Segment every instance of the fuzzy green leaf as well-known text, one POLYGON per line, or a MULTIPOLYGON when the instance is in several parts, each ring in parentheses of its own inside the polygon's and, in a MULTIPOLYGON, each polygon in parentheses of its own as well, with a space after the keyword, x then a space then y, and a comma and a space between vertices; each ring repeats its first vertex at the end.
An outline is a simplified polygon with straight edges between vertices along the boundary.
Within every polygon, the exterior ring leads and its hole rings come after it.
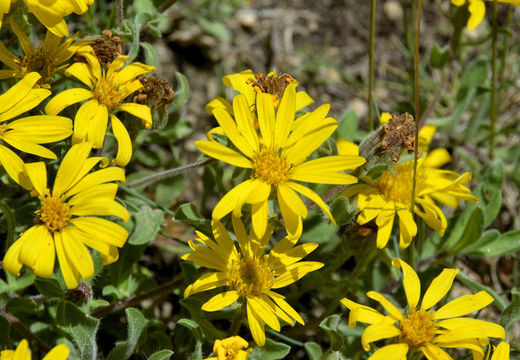
POLYGON ((140 311, 134 308, 129 308, 125 310, 127 318, 128 326, 128 337, 126 341, 121 342, 117 342, 115 347, 109 354, 107 360, 115 360, 126 359, 130 358, 138 344, 139 337, 147 325, 148 321, 140 311))
POLYGON ((262 347, 255 347, 253 351, 248 357, 248 359, 257 360, 274 360, 283 359, 289 354, 291 347, 283 343, 277 342, 270 339, 266 339, 266 344, 262 347))
POLYGON ((153 209, 147 205, 143 205, 135 216, 135 228, 127 243, 134 245, 142 245, 150 243, 155 237, 165 223, 164 218, 164 214, 161 210, 153 209))

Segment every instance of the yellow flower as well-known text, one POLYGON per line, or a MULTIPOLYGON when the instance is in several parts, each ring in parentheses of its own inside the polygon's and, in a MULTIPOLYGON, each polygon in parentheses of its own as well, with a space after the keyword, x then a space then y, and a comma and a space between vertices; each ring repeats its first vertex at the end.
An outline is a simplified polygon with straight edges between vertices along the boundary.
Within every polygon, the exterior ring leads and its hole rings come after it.
MULTIPOLYGON (((300 85, 297 81, 288 74, 277 74, 275 69, 266 76, 261 73, 255 75, 253 71, 249 69, 238 73, 227 75, 223 77, 223 85, 230 86, 239 93, 244 95, 250 108, 253 110, 256 104, 256 98, 257 94, 262 93, 270 94, 275 107, 279 106, 285 89, 290 84, 300 85)), ((225 98, 218 97, 206 105, 206 111, 211 115, 215 108, 222 108, 233 114, 233 107, 225 98)), ((301 109, 314 103, 314 101, 305 91, 300 91, 296 93, 296 111, 301 109)))
MULTIPOLYGON (((23 339, 17 346, 16 350, 5 350, 0 352, 0 360, 31 360, 31 352, 29 349, 27 340, 23 339)), ((66 345, 61 344, 54 347, 42 360, 66 360, 70 352, 66 345)))
MULTIPOLYGON (((467 25, 468 30, 472 30, 478 26, 484 18, 485 14, 485 2, 482 0, 451 0, 451 3, 456 6, 462 6, 469 2, 468 11, 469 9, 470 15, 468 20, 467 25)), ((498 2, 514 4, 516 6, 520 6, 520 0, 497 0, 498 2)), ((487 0, 491 2, 494 0, 487 0)))
POLYGON ((288 234, 299 238, 302 231, 302 218, 307 217, 307 209, 297 192, 314 201, 325 213, 334 224, 334 220, 323 200, 315 192, 295 181, 325 184, 350 184, 358 181, 354 176, 339 172, 348 169, 353 169, 363 164, 365 160, 358 156, 332 156, 305 161, 333 132, 337 126, 337 121, 332 118, 325 118, 330 105, 323 105, 295 120, 296 98, 295 84, 290 83, 286 88, 275 118, 275 108, 270 94, 261 93, 257 95, 259 134, 254 125, 254 116, 250 109, 245 95, 236 95, 233 100, 234 120, 226 110, 219 108, 214 108, 213 113, 223 131, 239 152, 229 148, 215 141, 200 141, 194 142, 198 149, 207 155, 239 167, 251 169, 251 178, 243 182, 228 192, 216 206, 213 212, 213 218, 218 220, 233 211, 235 216, 240 216, 242 205, 246 203, 252 204, 252 218, 254 230, 258 237, 262 237, 267 226, 268 212, 268 200, 272 190, 276 190, 276 195, 288 234))
POLYGON ((217 221, 212 221, 214 241, 198 231, 196 240, 200 245, 194 241, 190 241, 190 246, 194 252, 183 256, 182 260, 193 260, 197 265, 217 270, 208 274, 204 274, 196 281, 186 288, 184 295, 186 297, 196 293, 213 289, 218 287, 227 286, 229 290, 214 296, 201 307, 203 311, 217 311, 234 303, 239 299, 246 303, 248 324, 255 342, 262 347, 265 343, 264 322, 276 331, 280 331, 279 316, 285 323, 294 324, 294 320, 303 325, 303 318, 285 301, 283 296, 271 290, 284 287, 293 283, 308 273, 322 267, 323 263, 311 261, 298 261, 314 250, 319 245, 312 243, 295 246, 297 239, 287 237, 278 242, 272 249, 269 254, 264 254, 265 247, 272 233, 268 230, 263 238, 259 239, 255 237, 253 231, 248 238, 245 228, 240 219, 233 217, 233 225, 240 252, 222 224, 217 221))
POLYGON ((129 217, 127 210, 114 200, 118 186, 112 181, 125 181, 124 170, 117 167, 106 168, 87 174, 99 161, 106 166, 108 159, 100 157, 87 158, 92 148, 92 143, 81 143, 71 147, 63 159, 56 175, 52 191, 47 187, 47 174, 44 162, 30 163, 25 165, 26 172, 41 203, 40 208, 36 211, 38 223, 24 232, 22 236, 8 249, 3 262, 4 269, 18 276, 23 265, 30 267, 37 276, 50 277, 53 273, 56 253, 67 288, 77 288, 79 276, 84 280, 90 278, 94 273, 94 265, 86 245, 100 252, 105 264, 114 263, 118 258, 118 247, 122 247, 128 236, 127 231, 117 223, 95 216, 117 216, 126 222, 129 217))
MULTIPOLYGON (((63 18, 71 13, 82 14, 87 11, 89 5, 93 4, 94 0, 23 0, 29 12, 33 13, 40 22, 50 31, 57 36, 60 37, 68 36, 69 32, 66 24, 63 18)), ((0 29, 2 25, 3 15, 9 13, 11 3, 15 2, 17 0, 0 0, 0 29)))
POLYGON ((248 342, 239 336, 233 336, 221 340, 217 339, 214 344, 213 352, 216 356, 205 359, 206 360, 246 360, 247 355, 252 352, 252 348, 246 348, 249 346, 248 342))
POLYGON ((24 57, 19 57, 10 52, 4 45, 0 43, 0 61, 11 69, 6 69, 0 70, 0 79, 4 79, 12 77, 16 78, 20 78, 31 72, 35 72, 39 73, 41 77, 37 84, 47 88, 51 88, 49 84, 55 73, 61 70, 67 66, 66 62, 73 56, 79 45, 73 43, 78 34, 68 38, 65 42, 61 43, 61 38, 49 31, 47 32, 44 43, 35 49, 24 32, 22 32, 11 18, 11 26, 16 35, 24 53, 24 57))
POLYGON ((0 163, 12 179, 25 188, 30 190, 31 184, 29 180, 24 174, 24 163, 22 159, 5 145, 8 145, 23 152, 50 159, 56 159, 56 154, 39 144, 44 144, 58 141, 67 138, 72 132, 72 121, 66 117, 45 115, 28 116, 12 121, 8 121, 23 113, 32 109, 51 94, 49 90, 33 87, 40 78, 39 74, 33 72, 28 74, 6 92, 0 96, 0 163))
POLYGON ((86 46, 79 50, 79 54, 85 58, 89 64, 78 62, 72 65, 65 71, 66 75, 72 75, 89 87, 91 89, 77 88, 65 90, 50 100, 45 109, 46 114, 56 115, 69 105, 85 100, 89 100, 80 106, 75 117, 72 139, 73 144, 85 141, 93 142, 96 149, 102 148, 110 116, 112 130, 118 143, 117 155, 114 161, 117 165, 124 166, 129 162, 132 155, 132 143, 129 135, 124 125, 115 114, 120 111, 125 111, 141 119, 147 129, 152 126, 151 110, 148 106, 129 102, 123 104, 123 100, 136 91, 142 88, 142 84, 136 77, 154 70, 154 67, 139 63, 132 63, 123 68, 124 62, 130 58, 126 56, 118 56, 111 64, 106 72, 102 71, 99 61, 90 47, 86 46))
MULTIPOLYGON (((509 343, 505 342, 501 342, 496 348, 494 348, 493 354, 491 358, 491 360, 509 360, 510 356, 510 347, 509 343)), ((475 357, 474 356, 475 360, 479 360, 483 358, 484 357, 475 357)))
POLYGON ((369 324, 362 334, 361 342, 365 351, 369 351, 371 343, 385 339, 393 339, 391 344, 380 348, 370 356, 369 360, 400 360, 405 358, 406 354, 421 352, 428 360, 442 360, 453 359, 441 347, 450 348, 461 347, 471 349, 475 354, 483 356, 483 346, 488 344, 488 337, 505 338, 505 329, 499 325, 486 321, 461 316, 480 310, 491 303, 493 299, 487 292, 481 291, 473 295, 465 295, 453 300, 436 310, 431 309, 449 292, 458 269, 444 269, 431 283, 425 293, 419 306, 421 291, 420 281, 415 271, 405 262, 397 258, 391 264, 403 270, 403 282, 408 308, 405 315, 383 295, 374 291, 368 291, 367 296, 376 301, 390 314, 386 316, 367 306, 356 303, 346 298, 340 300, 350 311, 348 323, 350 327, 355 327, 358 321, 369 324))

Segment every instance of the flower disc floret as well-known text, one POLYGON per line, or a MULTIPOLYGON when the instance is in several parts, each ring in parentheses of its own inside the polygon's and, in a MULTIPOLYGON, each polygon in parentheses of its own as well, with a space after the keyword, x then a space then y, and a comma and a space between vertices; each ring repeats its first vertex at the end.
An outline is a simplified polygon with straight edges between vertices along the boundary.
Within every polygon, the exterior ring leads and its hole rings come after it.
POLYGON ((410 313, 400 322, 400 328, 403 339, 410 347, 417 347, 429 342, 434 338, 436 329, 433 310, 426 311, 421 309, 410 313))
MULTIPOLYGON (((376 184, 380 192, 384 194, 388 200, 396 201, 407 205, 411 204, 411 195, 410 184, 412 184, 413 174, 413 162, 410 161, 393 167, 394 172, 388 171, 385 172, 377 179, 376 184)), ((424 167, 418 167, 416 182, 416 193, 422 193, 424 186, 424 167)))
POLYGON ((62 230, 66 226, 68 225, 70 220, 71 216, 70 206, 60 198, 52 197, 47 195, 42 199, 40 208, 37 212, 41 220, 45 225, 49 231, 53 232, 62 230))
POLYGON ((255 155, 252 160, 253 166, 253 177, 261 180, 266 183, 276 187, 280 184, 286 183, 290 178, 290 166, 285 159, 281 158, 274 150, 263 150, 255 155))
POLYGON ((94 96, 98 101, 100 103, 106 105, 109 110, 116 108, 123 100, 126 94, 122 94, 118 91, 119 86, 106 76, 106 74, 102 74, 102 77, 99 79, 94 88, 94 96))
POLYGON ((265 258, 263 257, 259 260, 252 258, 249 259, 245 258, 241 258, 233 267, 231 274, 231 286, 235 291, 236 289, 241 296, 257 296, 270 290, 273 284, 273 272, 270 268, 265 258))

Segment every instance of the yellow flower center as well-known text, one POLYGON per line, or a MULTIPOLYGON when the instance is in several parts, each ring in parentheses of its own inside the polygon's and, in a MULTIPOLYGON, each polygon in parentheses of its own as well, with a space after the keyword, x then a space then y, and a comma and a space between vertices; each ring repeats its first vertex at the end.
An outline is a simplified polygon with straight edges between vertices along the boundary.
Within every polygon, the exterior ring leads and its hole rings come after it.
POLYGON ((48 54, 44 53, 41 47, 38 47, 32 54, 28 55, 23 58, 21 66, 25 71, 26 73, 35 72, 39 73, 41 76, 37 83, 41 85, 49 83, 55 71, 55 67, 53 59, 48 54))
POLYGON ((265 77, 265 75, 261 73, 257 73, 254 78, 255 79, 251 78, 246 81, 247 84, 252 86, 256 93, 267 93, 272 95, 273 102, 276 109, 279 105, 282 97, 286 87, 295 80, 289 74, 285 74, 277 75, 276 74, 265 77))
POLYGON ((112 80, 106 77, 106 75, 102 75, 95 86, 94 91, 94 95, 98 102, 107 106, 109 110, 111 110, 118 106, 126 96, 119 91, 119 86, 115 84, 112 80))
POLYGON ((257 153, 253 159, 253 177, 261 180, 273 186, 277 186, 286 182, 289 180, 289 176, 290 166, 285 159, 280 158, 277 152, 270 150, 263 150, 257 153))
MULTIPOLYGON (((388 171, 383 173, 377 180, 377 184, 378 188, 388 199, 400 202, 409 205, 411 202, 411 195, 413 180, 413 161, 409 161, 396 166, 393 169, 395 173, 388 171)), ((417 170, 416 191, 416 195, 424 188, 425 176, 423 169, 419 164, 417 170)))
POLYGON ((400 327, 403 339, 412 347, 416 347, 429 342, 434 338, 436 329, 433 311, 420 310, 409 313, 400 323, 400 327))
POLYGON ((70 208, 68 204, 64 202, 59 198, 47 196, 42 200, 40 209, 37 212, 37 213, 42 221, 48 229, 50 232, 59 231, 65 227, 68 223, 71 217, 70 208))
POLYGON ((273 274, 265 259, 263 258, 259 260, 255 259, 248 259, 242 258, 236 263, 231 272, 232 286, 233 289, 238 291, 240 295, 246 296, 249 295, 253 295, 257 296, 271 289, 273 282, 273 274))

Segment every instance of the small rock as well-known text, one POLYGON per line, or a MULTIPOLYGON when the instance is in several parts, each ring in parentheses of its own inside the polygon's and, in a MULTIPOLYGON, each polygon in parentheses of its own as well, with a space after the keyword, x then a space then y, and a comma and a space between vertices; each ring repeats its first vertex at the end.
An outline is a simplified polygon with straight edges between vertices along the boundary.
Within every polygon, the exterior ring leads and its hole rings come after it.
POLYGON ((390 20, 397 21, 401 19, 403 15, 402 8, 398 1, 392 0, 388 1, 386 1, 383 6, 383 9, 385 14, 390 20))

